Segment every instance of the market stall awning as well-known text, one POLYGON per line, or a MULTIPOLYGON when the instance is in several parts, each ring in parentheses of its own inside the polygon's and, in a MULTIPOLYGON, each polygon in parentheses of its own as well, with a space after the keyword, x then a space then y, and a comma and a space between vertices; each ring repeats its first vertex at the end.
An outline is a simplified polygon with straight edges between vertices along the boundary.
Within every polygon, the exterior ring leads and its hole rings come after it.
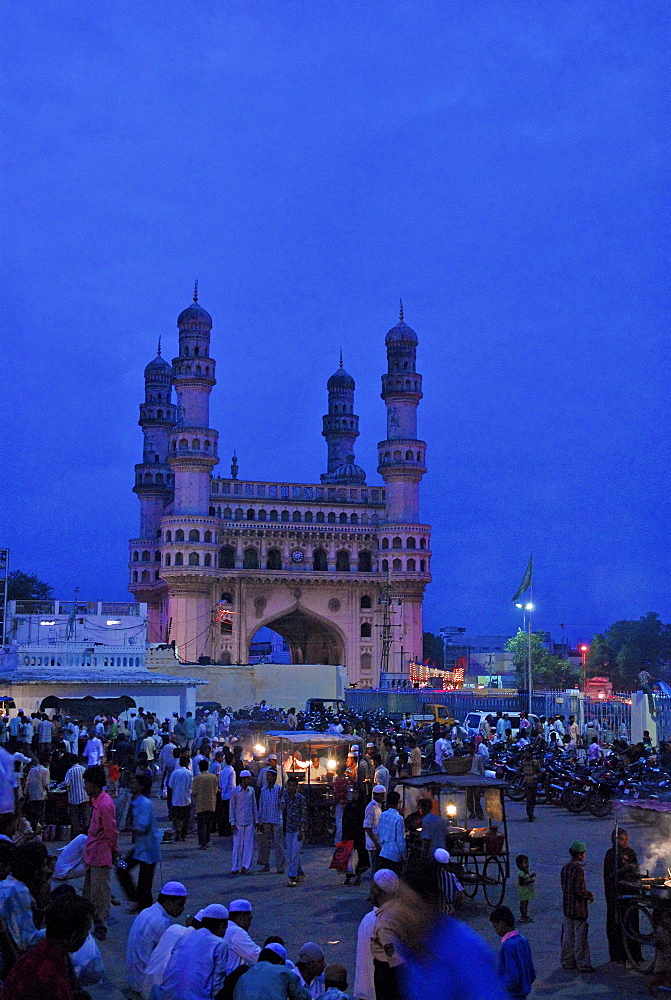
POLYGON ((507 782, 499 779, 470 773, 462 775, 450 775, 442 773, 436 773, 403 779, 398 783, 407 787, 420 788, 436 784, 442 788, 457 788, 462 789, 475 788, 496 788, 503 789, 507 788, 507 782))

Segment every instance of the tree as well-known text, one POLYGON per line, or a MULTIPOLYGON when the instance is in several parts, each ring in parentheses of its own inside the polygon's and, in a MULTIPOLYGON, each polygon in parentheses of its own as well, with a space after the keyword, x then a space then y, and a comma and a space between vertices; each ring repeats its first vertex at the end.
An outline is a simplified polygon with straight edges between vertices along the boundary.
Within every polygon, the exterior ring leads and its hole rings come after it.
MULTIPOLYGON (((578 676, 578 671, 569 661, 549 652, 543 645, 543 633, 531 633, 531 652, 533 683, 534 688, 564 689, 575 686, 578 676)), ((513 653, 513 661, 519 687, 526 688, 527 684, 528 645, 529 641, 528 633, 520 629, 506 644, 506 650, 513 653)))
POLYGON ((16 569, 8 575, 7 600, 50 600, 53 596, 53 590, 52 586, 40 580, 37 576, 24 573, 16 569))
POLYGON ((638 673, 645 667, 655 679, 668 677, 671 661, 671 624, 663 624, 658 613, 650 612, 637 620, 621 620, 612 624, 604 633, 595 635, 587 656, 587 666, 590 674, 604 673, 617 689, 630 690, 636 687, 638 673))
POLYGON ((428 660, 430 664, 438 668, 442 669, 444 661, 444 649, 442 637, 429 632, 423 632, 423 660, 428 660))

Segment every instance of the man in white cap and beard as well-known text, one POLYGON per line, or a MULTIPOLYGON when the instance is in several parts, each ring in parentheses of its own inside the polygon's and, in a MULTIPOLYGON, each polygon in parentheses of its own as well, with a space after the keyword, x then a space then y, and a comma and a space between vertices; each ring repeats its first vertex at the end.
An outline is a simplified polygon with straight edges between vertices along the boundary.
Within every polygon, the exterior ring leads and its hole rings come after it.
POLYGON ((185 925, 175 923, 170 925, 164 932, 152 954, 146 967, 142 993, 151 1000, 160 997, 160 989, 167 966, 174 950, 182 936, 199 928, 203 910, 199 910, 185 925))
POLYGON ((268 785, 268 774, 270 771, 274 771, 279 784, 281 784, 280 775, 278 772, 278 758, 276 753, 270 753, 266 759, 266 765, 259 771, 257 779, 257 788, 261 790, 268 785))
POLYGON ((226 974, 227 948, 223 940, 228 922, 228 910, 222 904, 210 904, 200 911, 200 928, 180 938, 177 943, 168 962, 159 992, 160 1000, 212 1000, 222 988, 226 974))
POLYGON ((229 921, 224 938, 228 951, 228 956, 226 970, 227 975, 233 971, 240 965, 252 966, 257 962, 261 949, 253 940, 248 932, 252 922, 253 916, 252 904, 247 899, 235 899, 228 905, 229 921))
POLYGON ((240 784, 232 790, 230 801, 230 822, 234 836, 232 860, 232 874, 247 874, 251 869, 253 860, 254 838, 254 830, 258 820, 258 814, 256 798, 254 790, 250 785, 252 775, 249 770, 241 770, 239 778, 240 784))
POLYGON ((371 898, 378 907, 371 937, 371 951, 374 963, 374 980, 376 1000, 401 1000, 400 981, 400 970, 404 962, 399 947, 401 929, 394 900, 400 888, 400 881, 397 875, 389 869, 381 868, 374 875, 371 890, 371 898))
POLYGON ((325 954, 321 946, 314 942, 306 942, 299 951, 295 971, 299 978, 301 984, 308 992, 313 1000, 317 1000, 325 991, 324 975, 325 961, 325 954))
POLYGON ((143 990, 145 971, 152 954, 164 932, 184 910, 187 898, 187 890, 182 883, 175 881, 168 881, 162 888, 155 903, 141 911, 135 919, 129 932, 126 950, 126 967, 128 987, 135 993, 140 994, 143 990))

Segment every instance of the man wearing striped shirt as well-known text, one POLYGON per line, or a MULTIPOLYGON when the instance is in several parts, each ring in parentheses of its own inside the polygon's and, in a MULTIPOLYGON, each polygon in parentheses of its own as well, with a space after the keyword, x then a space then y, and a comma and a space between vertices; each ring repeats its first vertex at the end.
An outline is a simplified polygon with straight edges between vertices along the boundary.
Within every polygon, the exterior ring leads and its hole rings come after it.
POLYGON ((285 858, 283 828, 283 811, 285 803, 285 796, 284 791, 277 783, 277 772, 269 767, 266 771, 266 784, 260 791, 258 820, 261 830, 260 843, 258 861, 262 871, 270 871, 270 856, 271 844, 274 848, 276 869, 279 874, 285 871, 285 858))
POLYGON ((73 754, 70 758, 71 765, 65 775, 64 784, 68 792, 68 798, 72 839, 88 829, 90 817, 90 809, 89 798, 84 786, 83 776, 85 769, 73 754))

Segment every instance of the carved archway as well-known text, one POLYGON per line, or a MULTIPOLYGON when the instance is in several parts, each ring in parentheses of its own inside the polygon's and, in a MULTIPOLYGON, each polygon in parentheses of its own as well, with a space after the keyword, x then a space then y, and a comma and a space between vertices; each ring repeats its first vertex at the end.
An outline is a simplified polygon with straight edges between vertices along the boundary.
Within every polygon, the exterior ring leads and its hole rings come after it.
MULTIPOLYGON (((344 639, 338 628, 330 622, 295 604, 289 609, 265 620, 254 628, 254 635, 263 625, 278 633, 288 643, 291 654, 291 662, 295 664, 310 663, 323 663, 342 666, 345 662, 345 646, 344 639)), ((247 644, 247 650, 253 636, 249 636, 247 644)))

